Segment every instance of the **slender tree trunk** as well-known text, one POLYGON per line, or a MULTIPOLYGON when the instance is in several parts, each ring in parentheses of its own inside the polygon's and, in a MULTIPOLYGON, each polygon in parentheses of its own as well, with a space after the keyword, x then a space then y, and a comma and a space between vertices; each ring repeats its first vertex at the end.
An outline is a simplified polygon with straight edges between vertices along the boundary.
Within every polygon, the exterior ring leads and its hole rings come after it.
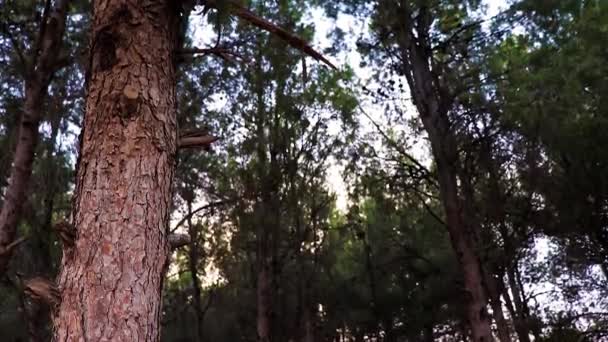
POLYGON ((468 342, 469 338, 468 340, 469 332, 468 334, 469 329, 467 323, 467 321, 463 320, 462 320, 458 326, 459 331, 462 338, 461 341, 464 342, 468 342))
POLYGON ((271 272, 269 264, 264 253, 259 254, 258 267, 257 292, 257 324, 258 342, 270 342, 271 328, 270 314, 271 306, 271 291, 272 283, 270 277, 271 272))
MULTIPOLYGON (((366 231, 366 238, 362 241, 364 242, 365 258, 365 264, 369 287, 371 303, 370 303, 373 315, 374 315, 377 322, 385 323, 383 318, 383 314, 378 310, 377 289, 375 274, 373 267, 372 260, 372 250, 367 239, 368 239, 369 235, 369 231, 366 231)), ((381 327, 378 326, 376 332, 379 334, 381 327)), ((383 329, 385 330, 388 328, 384 325, 383 329)))
POLYGON ((272 141, 267 135, 266 131, 272 119, 268 114, 265 99, 265 91, 266 81, 261 62, 263 60, 261 44, 258 36, 256 48, 257 62, 255 68, 256 116, 255 120, 256 138, 257 169, 256 171, 260 184, 259 192, 260 196, 257 206, 254 210, 256 214, 257 236, 257 253, 256 257, 257 269, 257 335, 258 342, 270 342, 274 336, 275 332, 275 323, 273 315, 274 306, 275 272, 273 260, 274 250, 273 234, 276 222, 273 216, 279 213, 273 211, 273 197, 275 193, 275 183, 272 177, 273 165, 268 156, 272 141))
MULTIPOLYGON (((513 299, 511 304, 511 298, 506 290, 502 292, 507 302, 507 308, 512 307, 509 309, 513 322, 514 328, 520 342, 530 342, 529 333, 529 329, 527 325, 527 316, 523 307, 523 303, 520 291, 516 283, 513 268, 518 266, 511 261, 506 266, 506 275, 509 286, 513 295, 513 299)), ((511 238, 503 224, 501 224, 500 232, 505 245, 505 256, 513 255, 511 238)))
MULTIPOLYGON (((498 282, 494 276, 497 271, 494 260, 487 253, 488 247, 498 251, 498 249, 491 234, 486 230, 482 230, 481 221, 478 212, 474 206, 475 202, 474 190, 469 175, 461 174, 461 185, 464 199, 465 215, 466 221, 475 226, 472 235, 475 246, 486 246, 483 250, 479 251, 479 259, 483 280, 492 310, 492 315, 496 324, 499 340, 503 342, 510 342, 511 338, 508 323, 504 316, 502 304, 500 297, 502 289, 498 286, 498 282)), ((491 178, 490 183, 493 185, 490 190, 493 197, 493 206, 489 213, 489 217, 499 224, 503 224, 504 216, 499 216, 494 208, 498 207, 501 203, 502 198, 498 191, 497 180, 494 173, 490 169, 491 178)), ((491 159, 491 154, 482 152, 480 160, 491 159)))
POLYGON ((515 312, 514 318, 516 330, 517 331, 520 342, 526 342, 530 341, 529 335, 530 331, 528 324, 528 315, 522 295, 518 284, 516 278, 514 267, 518 267, 515 265, 509 267, 507 273, 507 277, 509 284, 513 297, 514 306, 515 312))
POLYGON ((492 187, 495 216, 499 228, 499 232, 504 242, 504 256, 509 259, 505 266, 506 270, 506 275, 509 286, 513 295, 513 300, 511 303, 511 298, 506 290, 502 292, 504 296, 513 321, 514 328, 520 342, 530 342, 529 333, 530 331, 527 325, 527 316, 523 307, 523 301, 515 277, 514 268, 517 267, 517 261, 512 260, 515 255, 512 239, 504 223, 505 217, 502 197, 495 172, 496 168, 489 168, 492 187))
POLYGON ((427 7, 421 6, 420 13, 414 15, 409 5, 403 5, 398 8, 405 20, 393 29, 400 32, 400 47, 401 69, 407 80, 414 104, 418 110, 422 123, 431 143, 431 149, 437 168, 441 199, 446 215, 448 232, 463 275, 467 304, 466 311, 474 342, 486 342, 493 341, 490 318, 486 309, 488 301, 484 287, 481 263, 475 250, 474 225, 466 220, 462 195, 458 185, 457 177, 460 166, 457 144, 448 115, 453 105, 449 90, 445 89, 438 80, 437 70, 432 70, 431 65, 433 59, 430 38, 432 15, 427 7))
POLYGON ((497 282, 489 272, 486 272, 486 283, 490 300, 490 304, 492 308, 493 314, 497 327, 499 339, 502 342, 510 342, 511 340, 509 325, 505 317, 504 316, 502 302, 500 298, 500 291, 497 282))
POLYGON ((25 99, 20 122, 17 144, 10 176, 9 184, 6 190, 5 199, 0 212, 0 276, 5 273, 13 251, 7 248, 15 239, 23 205, 26 199, 27 186, 31 177, 35 151, 38 143, 38 129, 43 113, 44 100, 47 94, 47 89, 55 72, 61 68, 59 53, 61 48, 68 5, 68 0, 62 0, 56 2, 56 7, 45 10, 40 26, 40 30, 34 47, 31 51, 29 62, 24 59, 23 63, 33 63, 25 66, 26 71, 25 88, 25 99))
POLYGON ((188 231, 190 238, 189 251, 189 268, 192 280, 193 293, 194 301, 193 300, 194 309, 197 321, 197 325, 195 341, 203 341, 203 333, 204 315, 201 300, 201 285, 198 276, 198 261, 199 257, 198 248, 198 226, 192 223, 192 201, 188 201, 188 231))
POLYGON ((310 308, 307 304, 304 308, 303 317, 303 325, 304 333, 301 341, 304 342, 315 342, 314 325, 313 316, 310 308))
POLYGON ((433 324, 429 324, 424 327, 423 340, 425 342, 433 342, 434 340, 433 328, 433 324))
POLYGON ((474 239, 472 231, 475 227, 469 222, 465 222, 464 208, 456 178, 458 157, 455 138, 449 129, 447 115, 443 110, 439 100, 434 96, 435 92, 429 88, 430 83, 423 78, 431 76, 425 62, 418 60, 415 66, 406 73, 410 86, 417 95, 414 96, 423 124, 431 142, 431 146, 439 177, 440 193, 447 219, 447 226, 453 248, 456 254, 463 273, 467 303, 466 311, 474 342, 487 342, 493 340, 490 324, 490 318, 487 312, 486 307, 488 301, 483 284, 482 266, 475 250, 474 239))
POLYGON ((177 134, 176 123, 175 74, 172 56, 176 41, 177 9, 168 1, 97 0, 93 2, 90 61, 90 75, 74 204, 74 223, 77 229, 77 237, 74 248, 64 252, 58 284, 62 292, 62 300, 55 318, 55 341, 160 341, 161 296, 162 284, 169 253, 167 230, 170 212, 172 176, 174 172, 177 134))
POLYGON ((257 332, 258 342, 268 342, 272 341, 273 323, 271 316, 273 303, 273 282, 272 278, 273 274, 270 246, 271 235, 268 228, 268 214, 264 200, 259 205, 257 214, 259 215, 257 237, 257 296, 257 332))
POLYGON ((513 321, 515 331, 520 342, 530 342, 529 334, 529 330, 526 328, 525 321, 520 317, 520 313, 517 311, 509 294, 508 291, 504 291, 503 296, 505 299, 506 306, 513 321))
MULTIPOLYGON (((32 260, 34 268, 34 274, 48 276, 55 273, 52 264, 52 258, 50 254, 50 238, 53 217, 57 183, 57 173, 54 164, 54 158, 56 140, 59 130, 60 117, 55 117, 51 122, 51 136, 46 146, 46 155, 43 162, 44 168, 44 199, 43 201, 44 209, 41 221, 34 218, 30 224, 32 228, 33 235, 28 242, 32 249, 32 260)), ((32 342, 46 341, 50 340, 51 334, 50 313, 48 309, 38 301, 31 301, 27 307, 28 321, 27 319, 29 339, 32 342)))
POLYGON ((261 205, 262 207, 258 214, 264 215, 260 218, 260 223, 258 230, 258 242, 257 261, 258 265, 257 294, 257 320, 258 342, 277 342, 279 331, 276 324, 277 318, 274 314, 276 311, 277 293, 276 266, 274 263, 275 258, 274 251, 273 239, 275 239, 274 231, 274 227, 276 223, 275 216, 276 211, 267 209, 273 207, 269 204, 272 200, 267 197, 261 205))
POLYGON ((463 221, 457 193, 455 178, 451 172, 441 168, 439 161, 437 168, 440 174, 440 184, 443 201, 447 216, 448 229, 452 244, 457 256, 462 269, 465 287, 468 303, 466 311, 474 342, 485 342, 492 341, 493 339, 490 327, 490 318, 486 310, 487 299, 483 285, 483 278, 481 270, 481 265, 472 245, 472 240, 468 232, 470 228, 463 221))

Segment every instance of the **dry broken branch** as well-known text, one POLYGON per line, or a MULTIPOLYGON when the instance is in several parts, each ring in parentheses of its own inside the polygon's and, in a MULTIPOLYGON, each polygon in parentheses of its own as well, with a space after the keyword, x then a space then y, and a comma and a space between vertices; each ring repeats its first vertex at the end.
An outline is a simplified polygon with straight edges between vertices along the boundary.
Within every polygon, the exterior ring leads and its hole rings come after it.
POLYGON ((182 234, 172 233, 168 235, 168 239, 170 247, 173 250, 184 246, 190 243, 191 241, 190 236, 186 234, 182 234))
POLYGON ((24 293, 31 298, 36 301, 45 303, 54 309, 60 303, 61 299, 60 291, 57 288, 54 283, 47 279, 40 277, 34 277, 24 282, 24 293))
POLYGON ((192 48, 182 49, 176 52, 182 55, 196 55, 203 56, 211 54, 221 58, 229 62, 235 62, 235 58, 241 61, 246 62, 245 58, 239 54, 227 48, 215 47, 210 48, 192 48))
MULTIPOLYGON (((234 1, 230 1, 229 11, 233 14, 255 26, 271 33, 277 36, 291 46, 314 58, 319 61, 324 63, 333 69, 337 70, 337 67, 321 54, 313 48, 303 39, 258 16, 234 1)), ((206 8, 217 8, 216 1, 205 1, 204 4, 206 8)))
POLYGON ((195 130, 186 132, 180 135, 178 143, 178 148, 202 148, 207 151, 209 151, 211 144, 220 138, 215 136, 208 134, 206 130, 195 130))
POLYGON ((70 247, 74 246, 76 235, 76 230, 75 226, 66 221, 61 221, 54 225, 53 229, 59 236, 65 248, 66 247, 70 247))
POLYGON ((17 246, 24 242, 29 238, 25 236, 18 239, 17 239, 5 247, 0 246, 0 255, 10 254, 17 246))

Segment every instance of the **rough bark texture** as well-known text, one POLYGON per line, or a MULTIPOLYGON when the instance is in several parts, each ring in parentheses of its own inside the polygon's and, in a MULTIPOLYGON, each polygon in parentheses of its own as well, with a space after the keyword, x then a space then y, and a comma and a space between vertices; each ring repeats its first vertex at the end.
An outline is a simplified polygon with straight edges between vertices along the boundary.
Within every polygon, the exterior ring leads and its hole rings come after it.
POLYGON ((6 190, 5 200, 0 213, 0 276, 5 273, 12 254, 12 249, 8 248, 15 239, 23 205, 25 201, 28 183, 31 177, 35 151, 38 141, 38 129, 43 113, 43 107, 47 89, 55 72, 61 67, 59 53, 64 32, 68 1, 58 1, 55 8, 48 8, 45 12, 40 24, 40 30, 34 46, 28 59, 23 61, 26 72, 25 77, 25 98, 20 123, 18 138, 11 171, 9 184, 6 190))
POLYGON ((402 71, 408 82, 414 104, 418 110, 420 117, 431 144, 431 149, 437 168, 441 199, 447 218, 447 224, 452 246, 456 254, 462 271, 467 299, 466 311, 474 342, 483 342, 494 341, 491 329, 491 320, 486 310, 488 300, 484 286, 481 264, 475 250, 474 225, 466 220, 464 200, 457 178, 460 168, 456 139, 451 127, 448 114, 453 104, 449 91, 438 79, 437 72, 431 65, 430 31, 431 15, 428 8, 421 7, 419 15, 414 16, 407 4, 398 9, 404 18, 415 18, 415 22, 405 20, 402 26, 395 28, 400 34, 399 46, 402 71))
POLYGON ((170 212, 171 186, 174 170, 177 135, 175 105, 175 75, 172 57, 175 41, 176 11, 168 1, 97 0, 93 4, 88 91, 74 203, 74 219, 78 234, 74 247, 64 253, 58 283, 62 291, 62 301, 54 320, 56 341, 160 341, 161 292, 164 273, 168 259, 167 227, 170 212))

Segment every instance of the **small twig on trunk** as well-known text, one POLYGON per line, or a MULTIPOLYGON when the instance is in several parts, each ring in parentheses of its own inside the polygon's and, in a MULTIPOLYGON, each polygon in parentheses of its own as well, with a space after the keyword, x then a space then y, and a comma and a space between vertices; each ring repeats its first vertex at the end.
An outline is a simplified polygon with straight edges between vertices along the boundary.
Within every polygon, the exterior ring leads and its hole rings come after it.
POLYGON ((26 241, 30 238, 26 236, 24 236, 12 242, 5 247, 4 248, 0 247, 0 255, 4 255, 12 252, 17 246, 26 241))
POLYGON ((201 147, 207 151, 210 147, 211 143, 215 142, 215 141, 219 140, 219 137, 208 135, 193 137, 179 138, 179 148, 194 148, 201 147))
POLYGON ((182 247, 189 244, 191 240, 189 235, 185 234, 180 234, 172 233, 167 236, 169 237, 168 238, 169 244, 172 250, 182 247))
POLYGON ((201 56, 210 55, 214 55, 219 57, 223 59, 228 62, 235 62, 235 58, 247 64, 248 63, 243 56, 227 48, 217 47, 212 47, 210 48, 185 48, 177 51, 178 54, 183 55, 194 55, 194 57, 201 56))
POLYGON ((209 151, 211 144, 220 138, 215 136, 208 134, 206 130, 195 130, 184 133, 180 137, 178 143, 178 148, 202 148, 207 151, 209 151))

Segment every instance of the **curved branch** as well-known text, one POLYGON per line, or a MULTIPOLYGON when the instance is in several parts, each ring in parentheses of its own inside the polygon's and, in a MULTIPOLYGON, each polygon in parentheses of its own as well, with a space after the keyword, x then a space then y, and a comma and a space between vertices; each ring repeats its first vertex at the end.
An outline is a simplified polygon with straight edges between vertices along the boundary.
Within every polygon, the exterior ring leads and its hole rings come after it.
POLYGON ((234 201, 230 200, 232 201, 220 201, 207 204, 196 209, 189 213, 185 216, 172 228, 170 232, 173 233, 189 219, 190 219, 195 215, 200 212, 207 209, 225 204, 229 203, 234 201))
MULTIPOLYGON (((338 68, 320 53, 314 49, 303 39, 296 36, 295 35, 256 15, 252 12, 243 7, 235 1, 229 1, 229 11, 236 16, 263 30, 275 35, 291 46, 314 58, 319 61, 324 63, 336 71, 338 68)), ((217 1, 205 1, 204 5, 207 8, 218 8, 217 1)))

